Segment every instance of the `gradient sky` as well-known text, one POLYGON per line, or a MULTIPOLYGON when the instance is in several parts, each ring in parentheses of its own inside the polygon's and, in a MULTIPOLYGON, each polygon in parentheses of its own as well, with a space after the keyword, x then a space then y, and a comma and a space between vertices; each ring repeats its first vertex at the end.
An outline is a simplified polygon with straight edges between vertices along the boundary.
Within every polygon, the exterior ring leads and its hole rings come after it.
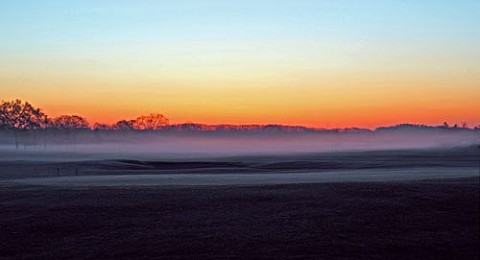
POLYGON ((382 1, 248 1, 156 1, 138 0, 134 1, 110 0, 95 1, 19 0, 1 0, 0 8, 0 100, 20 98, 43 108, 49 115, 78 114, 87 117, 90 122, 112 122, 150 112, 162 112, 174 123, 189 122, 207 123, 260 124, 268 123, 295 124, 318 127, 370 127, 400 123, 439 124, 444 121, 480 125, 480 1, 442 0, 382 1))

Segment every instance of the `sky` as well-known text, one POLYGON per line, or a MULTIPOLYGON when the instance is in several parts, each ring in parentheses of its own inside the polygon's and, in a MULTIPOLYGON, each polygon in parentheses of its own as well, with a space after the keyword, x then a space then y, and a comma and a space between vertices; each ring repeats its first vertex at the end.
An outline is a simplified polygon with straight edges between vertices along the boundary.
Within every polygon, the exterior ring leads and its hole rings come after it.
POLYGON ((358 1, 256 0, 228 1, 210 0, 196 1, 101 0, 64 1, 48 0, 0 0, 0 100, 10 100, 19 98, 42 108, 48 115, 76 114, 88 118, 91 123, 98 122, 110 123, 152 112, 164 113, 172 123, 191 122, 213 124, 284 124, 326 128, 345 127, 373 127, 400 123, 439 124, 445 121, 453 123, 467 122, 471 126, 480 124, 480 20, 480 0, 454 0, 358 1))

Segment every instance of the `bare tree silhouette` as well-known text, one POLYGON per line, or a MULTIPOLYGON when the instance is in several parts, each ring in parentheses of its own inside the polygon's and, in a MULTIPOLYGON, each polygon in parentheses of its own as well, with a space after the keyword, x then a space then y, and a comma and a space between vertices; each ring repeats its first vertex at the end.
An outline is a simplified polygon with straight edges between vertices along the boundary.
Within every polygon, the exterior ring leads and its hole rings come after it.
POLYGON ((147 115, 143 115, 134 120, 134 125, 133 125, 136 130, 158 130, 168 125, 169 121, 164 115, 160 114, 154 114, 154 113, 147 115))
POLYGON ((53 124, 54 128, 66 130, 74 130, 85 129, 89 129, 89 125, 88 121, 84 118, 76 115, 63 115, 58 117, 53 120, 53 124))
POLYGON ((128 120, 130 121, 124 120, 120 120, 122 121, 119 121, 113 125, 112 126, 111 128, 114 130, 119 130, 123 131, 128 130, 133 130, 134 128, 134 120, 128 120))
POLYGON ((58 130, 59 130, 64 134, 66 139, 75 144, 77 143, 77 134, 81 131, 86 130, 90 130, 88 121, 84 118, 80 116, 74 115, 63 115, 58 117, 53 120, 53 127, 58 130))
POLYGON ((15 145, 18 150, 19 144, 19 136, 22 132, 26 132, 27 130, 44 129, 49 126, 50 122, 46 114, 41 111, 41 109, 35 108, 28 102, 23 102, 18 99, 14 101, 2 101, 0 104, 0 128, 3 128, 13 132, 15 137, 15 145))
POLYGON ((99 123, 95 123, 93 127, 93 130, 99 131, 106 130, 111 130, 112 128, 112 127, 106 124, 99 123))

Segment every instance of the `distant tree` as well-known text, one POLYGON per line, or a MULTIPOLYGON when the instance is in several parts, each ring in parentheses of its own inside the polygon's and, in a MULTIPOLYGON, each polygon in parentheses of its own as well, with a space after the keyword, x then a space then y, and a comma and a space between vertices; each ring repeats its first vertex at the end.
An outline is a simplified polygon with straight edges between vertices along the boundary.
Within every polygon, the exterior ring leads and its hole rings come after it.
POLYGON ((77 142, 77 135, 82 131, 90 129, 88 121, 84 118, 80 116, 74 115, 63 115, 54 119, 52 123, 53 128, 61 131, 66 142, 76 144, 77 142))
POLYGON ((95 123, 93 127, 93 129, 97 131, 100 130, 110 130, 112 129, 111 126, 107 125, 108 124, 95 123))
POLYGON ((154 113, 147 115, 143 115, 134 120, 134 125, 133 125, 136 130, 157 130, 169 125, 169 121, 164 115, 160 114, 152 114, 154 113))
POLYGON ((3 100, 0 104, 0 127, 8 129, 28 130, 31 129, 39 129, 47 127, 49 123, 48 117, 40 110, 42 109, 35 108, 28 102, 23 102, 17 99, 18 100, 7 102, 3 100))
POLYGON ((132 130, 134 129, 134 125, 135 121, 133 120, 128 120, 130 121, 124 120, 120 120, 122 121, 119 121, 113 125, 112 125, 111 129, 116 130, 124 131, 127 130, 132 130))
POLYGON ((63 115, 58 117, 53 120, 53 127, 58 129, 67 130, 72 130, 89 129, 89 125, 88 121, 84 118, 76 115, 63 115))
POLYGON ((448 128, 449 128, 449 124, 447 122, 443 122, 443 127, 448 128))
POLYGON ((28 130, 41 129, 46 128, 49 124, 49 120, 46 114, 41 111, 41 109, 35 108, 28 102, 23 102, 18 99, 14 101, 2 101, 0 104, 0 128, 6 129, 14 132, 16 149, 19 145, 18 137, 20 133, 28 130))

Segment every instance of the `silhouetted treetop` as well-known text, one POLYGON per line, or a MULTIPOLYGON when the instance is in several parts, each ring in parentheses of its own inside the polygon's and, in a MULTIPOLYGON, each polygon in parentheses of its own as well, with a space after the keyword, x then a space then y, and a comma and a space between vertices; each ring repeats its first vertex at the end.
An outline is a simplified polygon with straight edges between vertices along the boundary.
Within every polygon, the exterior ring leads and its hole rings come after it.
POLYGON ((109 124, 95 123, 93 127, 93 130, 99 131, 104 130, 104 131, 106 130, 110 130, 112 129, 111 126, 107 125, 109 124))
POLYGON ((168 126, 169 122, 169 120, 164 116, 165 115, 152 113, 148 115, 143 115, 134 120, 133 127, 137 130, 158 130, 166 126, 168 126))
POLYGON ((23 102, 19 99, 12 101, 2 101, 0 104, 0 128, 19 130, 28 130, 45 128, 49 126, 49 121, 47 115, 42 112, 40 108, 34 108, 31 104, 27 102, 23 102))
POLYGON ((63 115, 58 117, 53 120, 53 126, 58 129, 73 129, 71 130, 80 129, 89 129, 89 125, 88 121, 84 118, 80 116, 74 115, 63 115))
POLYGON ((134 130, 134 120, 128 120, 130 121, 125 120, 121 120, 111 126, 111 129, 114 130, 126 131, 127 130, 134 130))

